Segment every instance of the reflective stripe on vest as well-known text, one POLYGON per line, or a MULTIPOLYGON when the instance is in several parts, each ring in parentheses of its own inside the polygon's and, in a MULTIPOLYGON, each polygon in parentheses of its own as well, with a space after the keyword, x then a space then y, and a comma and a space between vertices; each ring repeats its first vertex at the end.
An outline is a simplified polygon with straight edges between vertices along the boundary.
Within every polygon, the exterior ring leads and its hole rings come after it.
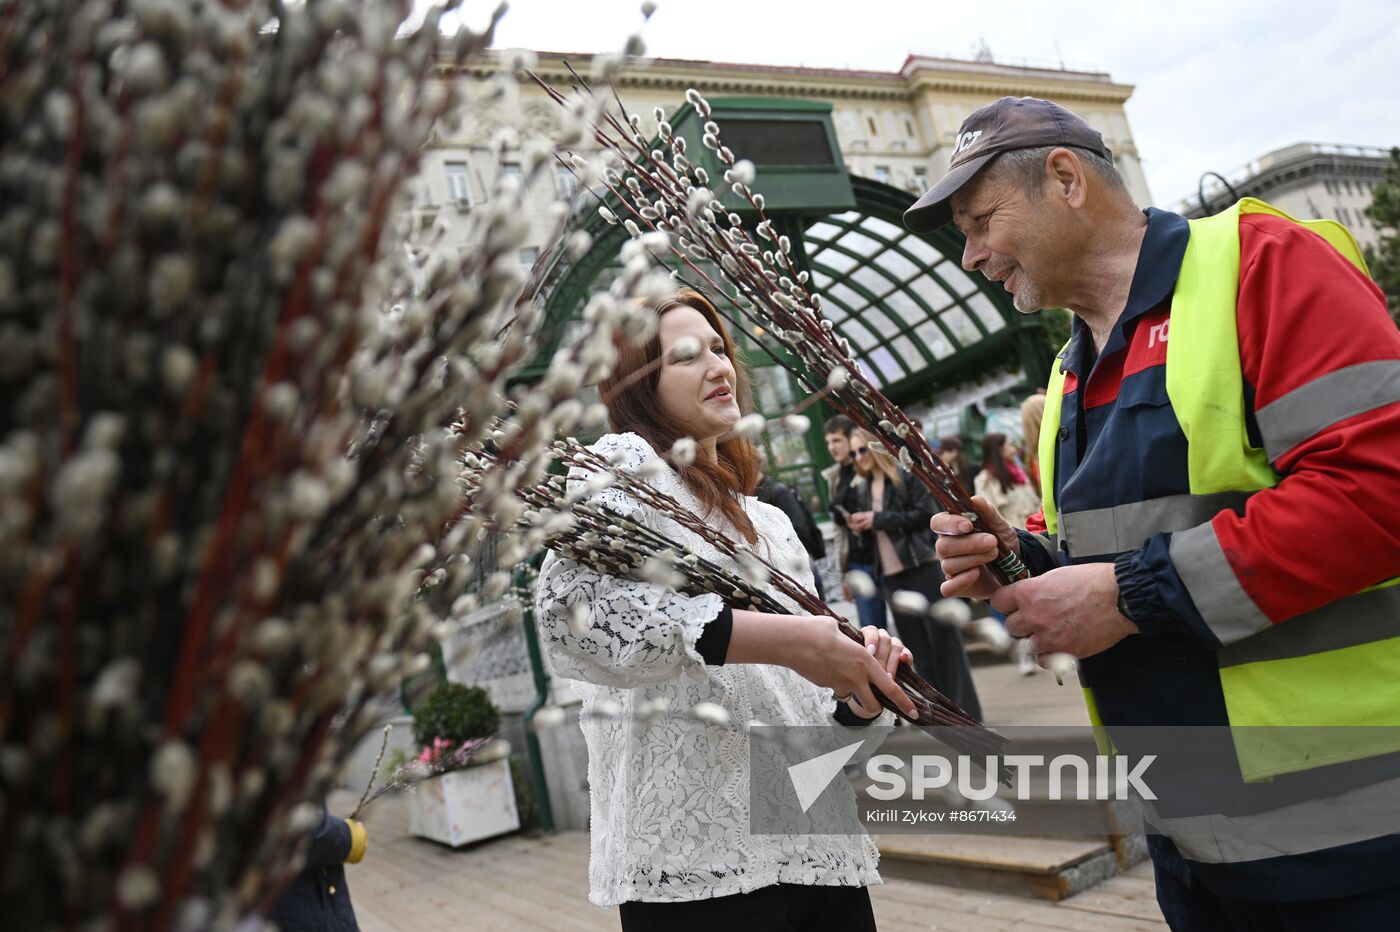
POLYGON ((1148 820, 1158 831, 1167 834, 1185 857, 1205 863, 1232 863, 1281 856, 1303 854, 1392 834, 1400 820, 1400 780, 1385 780, 1321 800, 1302 802, 1259 813, 1229 816, 1214 814, 1167 818, 1157 813, 1151 802, 1144 801, 1148 820))
POLYGON ((1243 515, 1245 501, 1254 493, 1221 492, 1205 495, 1179 494, 1106 508, 1078 511, 1060 515, 1057 540, 1073 541, 1072 554, 1076 557, 1112 555, 1136 549, 1154 534, 1185 530, 1208 521, 1223 510, 1232 510, 1243 515))
MULTIPOLYGON (((1400 363, 1370 363, 1328 374, 1258 411, 1265 449, 1249 445, 1236 321, 1239 269, 1239 217, 1245 213, 1267 213, 1313 229, 1362 270, 1366 268, 1352 235, 1333 221, 1300 222, 1257 200, 1245 199, 1220 215, 1191 222, 1190 238, 1172 300, 1165 379, 1171 404, 1188 442, 1189 493, 1058 515, 1053 485, 1065 376, 1060 364, 1052 366, 1039 449, 1047 530, 1066 543, 1073 557, 1106 556, 1136 549, 1155 533, 1172 532, 1170 558, 1203 619, 1223 645, 1218 654, 1222 689, 1230 725, 1400 726, 1400 590, 1394 580, 1275 625, 1258 608, 1233 573, 1210 520, 1225 508, 1241 513, 1250 495, 1279 483, 1270 462, 1333 422, 1400 398, 1400 363)), ((1255 780, 1400 750, 1400 732, 1362 735, 1363 729, 1332 728, 1326 740, 1314 740, 1305 747, 1266 728, 1235 744, 1244 780, 1255 780)))

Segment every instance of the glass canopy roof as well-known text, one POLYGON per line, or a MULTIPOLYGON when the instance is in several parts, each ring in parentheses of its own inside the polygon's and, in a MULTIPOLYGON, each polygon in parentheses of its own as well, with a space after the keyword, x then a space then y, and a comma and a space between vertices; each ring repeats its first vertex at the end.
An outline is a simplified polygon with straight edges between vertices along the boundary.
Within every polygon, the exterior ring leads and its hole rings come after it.
MULTIPOLYGON (((989 369, 1020 366, 1034 385, 1047 378, 1050 357, 1040 332, 1041 317, 1017 314, 1001 287, 961 270, 962 236, 950 226, 930 234, 914 234, 901 227, 902 212, 914 201, 908 192, 868 179, 850 176, 857 208, 840 214, 783 221, 801 226, 804 259, 826 316, 849 342, 868 377, 899 405, 924 399, 934 390, 983 376, 989 369)), ((594 213, 588 228, 596 239, 590 252, 563 272, 550 293, 546 317, 539 335, 539 369, 576 323, 589 294, 608 286, 620 271, 618 253, 626 233, 619 227, 605 225, 594 213)), ((734 330, 753 375, 756 406, 769 417, 790 409, 803 395, 794 377, 753 344, 761 338, 739 319, 734 330)), ((812 467, 828 460, 821 440, 819 411, 811 411, 813 424, 809 437, 769 436, 766 442, 776 471, 789 482, 825 499, 812 467)))
POLYGON ((881 386, 910 377, 1007 326, 1002 312, 954 260, 944 255, 928 241, 877 216, 852 211, 811 224, 806 230, 805 242, 815 289, 823 296, 825 314, 851 342, 872 380, 881 386))

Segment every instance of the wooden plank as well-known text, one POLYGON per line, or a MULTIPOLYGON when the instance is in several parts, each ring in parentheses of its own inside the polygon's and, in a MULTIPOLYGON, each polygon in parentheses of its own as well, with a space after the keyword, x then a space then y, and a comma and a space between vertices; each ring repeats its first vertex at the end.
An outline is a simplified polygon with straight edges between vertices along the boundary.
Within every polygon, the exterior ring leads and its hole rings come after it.
POLYGON ((993 892, 977 892, 940 885, 903 880, 891 880, 880 886, 872 888, 872 898, 879 897, 937 911, 950 911, 1018 922, 1031 922, 1042 926, 1077 932, 1159 932, 1166 927, 1159 916, 1153 921, 1081 911, 1068 911, 1063 908, 1072 898, 1056 903, 1051 903, 993 892))
POLYGON ((1127 888, 1120 886, 1109 886, 1123 880, 1134 880, 1134 878, 1114 878, 1105 883, 1063 901, 1058 905, 1066 909, 1084 912, 1092 912, 1121 917, 1161 921, 1162 914, 1155 897, 1155 889, 1147 890, 1140 887, 1127 888))
POLYGON ((1001 836, 927 834, 923 835, 872 835, 883 857, 979 866, 990 870, 1001 870, 1032 874, 1053 874, 1093 856, 1112 850, 1104 839, 1089 840, 1001 836))
POLYGON ((1044 670, 1029 678, 1020 675, 1014 664, 972 668, 972 675, 988 725, 1082 726, 1086 728, 1090 725, 1081 690, 1075 687, 1072 676, 1063 687, 1057 684, 1053 675, 1044 670))

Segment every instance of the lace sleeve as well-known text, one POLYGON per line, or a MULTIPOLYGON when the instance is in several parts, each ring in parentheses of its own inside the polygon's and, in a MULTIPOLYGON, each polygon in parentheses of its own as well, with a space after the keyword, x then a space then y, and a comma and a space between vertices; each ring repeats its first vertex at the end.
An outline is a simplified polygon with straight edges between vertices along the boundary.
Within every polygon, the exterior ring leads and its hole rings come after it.
MULTIPOLYGON (((611 576, 551 552, 546 558, 538 580, 535 601, 536 622, 557 671, 563 676, 605 686, 626 688, 663 682, 677 677, 687 666, 705 670, 705 661, 695 646, 705 626, 719 615, 724 605, 719 595, 686 596, 662 586, 611 576)), ((610 456, 621 469, 635 471, 653 454, 649 446, 636 435, 609 435, 593 447, 597 451, 610 456)), ((615 489, 604 489, 589 498, 649 525, 647 512, 634 499, 615 489)))

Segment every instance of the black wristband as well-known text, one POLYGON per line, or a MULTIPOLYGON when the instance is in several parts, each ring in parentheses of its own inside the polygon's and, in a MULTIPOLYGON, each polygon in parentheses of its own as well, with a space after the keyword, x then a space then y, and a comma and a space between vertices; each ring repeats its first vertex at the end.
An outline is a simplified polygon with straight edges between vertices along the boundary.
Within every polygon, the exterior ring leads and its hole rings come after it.
POLYGON ((717 666, 724 665, 733 627, 733 609, 727 604, 714 619, 706 625, 696 643, 696 649, 704 660, 705 664, 717 666))

